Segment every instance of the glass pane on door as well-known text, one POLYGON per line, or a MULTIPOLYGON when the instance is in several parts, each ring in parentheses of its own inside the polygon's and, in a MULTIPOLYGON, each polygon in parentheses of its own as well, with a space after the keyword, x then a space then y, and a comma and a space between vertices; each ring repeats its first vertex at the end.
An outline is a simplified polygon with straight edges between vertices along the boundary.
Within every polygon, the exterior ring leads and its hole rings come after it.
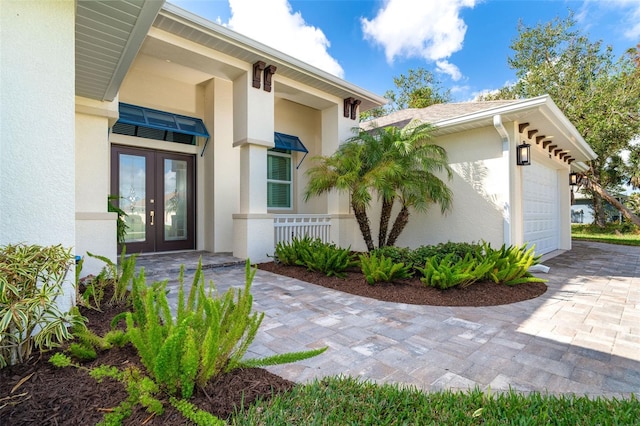
POLYGON ((164 158, 164 237, 166 241, 186 240, 188 236, 187 231, 187 183, 188 179, 187 170, 187 162, 183 160, 170 159, 164 158))
POLYGON ((127 213, 126 220, 127 227, 125 239, 125 243, 140 242, 145 241, 146 197, 146 158, 143 156, 124 154, 119 154, 119 207, 127 213))

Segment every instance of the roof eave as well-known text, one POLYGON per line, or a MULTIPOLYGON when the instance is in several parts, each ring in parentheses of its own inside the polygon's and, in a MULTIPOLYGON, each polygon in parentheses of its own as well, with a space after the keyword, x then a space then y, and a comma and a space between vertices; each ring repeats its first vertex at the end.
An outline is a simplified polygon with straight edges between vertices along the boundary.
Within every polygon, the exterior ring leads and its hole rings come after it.
POLYGON ((340 91, 346 91, 358 96, 362 100, 361 107, 364 110, 384 105, 388 102, 384 97, 380 96, 309 64, 259 42, 183 9, 170 3, 165 3, 160 12, 163 16, 177 20, 187 25, 200 27, 207 30, 215 32, 219 38, 230 45, 253 53, 263 57, 268 62, 273 63, 280 67, 286 67, 324 83, 334 87, 340 91))

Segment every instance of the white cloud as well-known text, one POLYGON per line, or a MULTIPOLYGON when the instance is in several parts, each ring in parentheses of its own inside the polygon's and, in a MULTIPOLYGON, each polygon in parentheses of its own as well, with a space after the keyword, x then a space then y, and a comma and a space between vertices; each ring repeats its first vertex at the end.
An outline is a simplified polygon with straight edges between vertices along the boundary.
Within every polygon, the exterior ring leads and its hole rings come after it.
POLYGON ((384 6, 372 20, 361 18, 362 28, 365 38, 383 47, 388 62, 392 63, 396 57, 405 58, 423 58, 429 61, 435 61, 438 71, 448 73, 455 81, 461 77, 460 70, 454 65, 445 60, 462 48, 467 26, 460 17, 460 10, 465 7, 473 8, 477 0, 424 0, 417 2, 413 0, 386 0, 384 6))
POLYGON ((585 22, 587 21, 586 17, 588 12, 587 7, 594 7, 599 8, 602 10, 609 10, 616 9, 621 16, 620 27, 624 29, 622 32, 627 39, 637 41, 640 37, 640 1, 636 0, 612 0, 606 1, 586 0, 577 18, 579 18, 579 22, 585 22))
POLYGON ((331 44, 321 29, 308 25, 299 12, 293 12, 288 0, 262 0, 258 1, 230 0, 231 17, 227 25, 231 29, 245 35, 271 47, 341 78, 344 76, 344 71, 336 59, 331 56, 327 50, 331 44))

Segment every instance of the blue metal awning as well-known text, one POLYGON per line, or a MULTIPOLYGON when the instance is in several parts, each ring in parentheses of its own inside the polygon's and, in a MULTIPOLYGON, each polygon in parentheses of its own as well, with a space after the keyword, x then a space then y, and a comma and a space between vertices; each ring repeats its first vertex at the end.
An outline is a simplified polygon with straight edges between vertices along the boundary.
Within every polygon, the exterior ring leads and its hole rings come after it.
POLYGON ((141 126, 159 130, 181 133, 189 135, 202 137, 206 138, 202 153, 203 154, 210 136, 202 120, 198 118, 186 116, 124 103, 119 103, 119 118, 117 122, 137 126, 141 126))
POLYGON ((305 154, 296 167, 297 170, 308 153, 309 152, 302 142, 297 136, 284 134, 278 132, 274 132, 274 141, 276 149, 288 150, 293 151, 304 152, 305 154))
POLYGON ((301 152, 308 153, 308 150, 297 136, 289 135, 277 132, 275 132, 274 135, 275 148, 287 150, 297 151, 301 152))

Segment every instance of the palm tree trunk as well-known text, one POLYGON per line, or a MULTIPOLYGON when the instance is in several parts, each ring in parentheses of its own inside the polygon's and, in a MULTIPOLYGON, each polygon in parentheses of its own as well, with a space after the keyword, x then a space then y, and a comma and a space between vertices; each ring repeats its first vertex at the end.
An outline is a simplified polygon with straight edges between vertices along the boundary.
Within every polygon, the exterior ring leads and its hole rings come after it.
POLYGON ((375 249, 373 242, 370 226, 369 220, 366 213, 366 209, 356 204, 352 203, 352 207, 354 211, 354 214, 367 247, 368 251, 371 251, 375 249))
POLYGON ((380 224, 378 240, 378 247, 383 247, 387 245, 387 232, 389 223, 394 200, 394 197, 389 200, 383 197, 383 201, 381 209, 380 224))
POLYGON ((401 210, 396 217, 388 238, 387 243, 388 246, 392 246, 395 245, 397 239, 406 226, 409 220, 409 211, 406 205, 403 205, 401 210))

